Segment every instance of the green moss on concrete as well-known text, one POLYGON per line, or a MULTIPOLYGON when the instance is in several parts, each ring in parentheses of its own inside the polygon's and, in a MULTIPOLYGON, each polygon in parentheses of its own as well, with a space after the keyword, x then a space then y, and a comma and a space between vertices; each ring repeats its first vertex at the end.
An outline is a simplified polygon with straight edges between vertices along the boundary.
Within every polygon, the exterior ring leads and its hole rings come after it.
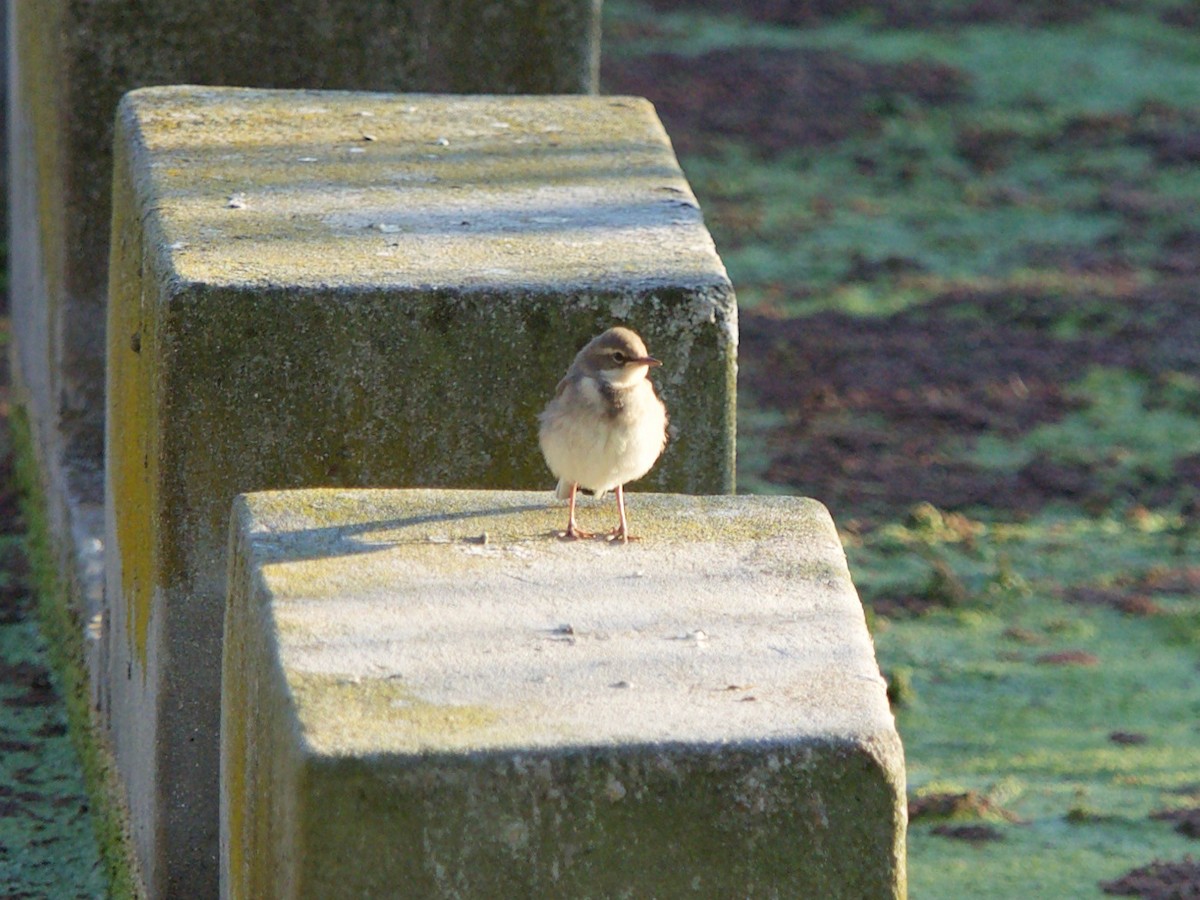
POLYGON ((718 754, 705 748, 655 747, 625 752, 579 751, 558 755, 489 756, 472 759, 314 759, 302 779, 300 846, 311 849, 300 864, 306 896, 329 896, 339 889, 384 896, 401 886, 425 897, 561 896, 796 896, 848 898, 904 896, 902 855, 884 866, 870 840, 856 843, 865 823, 892 816, 895 796, 879 781, 876 763, 870 756, 815 744, 801 748, 727 748, 718 754), (353 871, 342 870, 335 861, 355 858, 353 871))
MULTIPOLYGON (((118 447, 118 458, 132 462, 115 494, 139 509, 154 505, 157 460, 167 476, 159 499, 182 531, 164 546, 163 583, 180 584, 197 571, 216 568, 228 501, 241 490, 310 485, 454 485, 533 488, 551 482, 536 446, 536 417, 579 345, 617 318, 635 325, 666 362, 658 385, 674 421, 668 451, 643 483, 646 488, 696 492, 733 490, 736 311, 733 296, 660 127, 645 102, 627 98, 555 100, 470 98, 457 102, 363 94, 291 94, 200 89, 137 91, 126 103, 119 166, 137 169, 136 185, 121 183, 116 221, 114 297, 157 296, 153 308, 119 301, 112 346, 119 441, 153 443, 154 420, 173 423, 162 448, 118 447), (585 221, 596 253, 571 270, 538 212, 579 216, 575 201, 613 222, 585 221), (480 206, 480 233, 442 253, 423 238, 456 231, 438 204, 461 201, 464 187, 480 206), (339 134, 364 152, 338 193, 325 197, 328 142, 339 134), (507 273, 462 259, 491 234, 517 268, 507 273), (646 225, 671 228, 676 219, 687 237, 649 246, 627 232, 646 225), (306 181, 296 135, 315 142, 321 187, 306 181), (429 182, 396 194, 398 159, 429 182), (546 208, 520 206, 561 182, 570 189, 546 208), (433 137, 448 131, 478 149, 443 148, 433 137), (227 206, 238 185, 253 185, 244 210, 227 206), (296 391, 300 371, 323 391, 296 391), (407 259, 399 266, 382 254, 395 244, 407 259), (129 257, 144 240, 146 268, 129 257), (389 230, 365 240, 377 217, 389 230), (150 400, 136 393, 148 383, 160 389, 150 400), (432 218, 401 212, 426 204, 432 218), (211 396, 186 385, 221 386, 211 396)), ((143 577, 148 551, 135 551, 124 577, 135 592, 143 577)), ((128 626, 141 649, 149 613, 139 604, 128 626)))
POLYGON ((728 289, 695 202, 650 104, 636 98, 531 98, 473 97, 456 99, 336 92, 297 93, 158 87, 136 92, 125 100, 123 116, 137 116, 137 142, 154 161, 146 176, 171 268, 180 280, 219 285, 402 285, 557 286, 563 295, 610 284, 728 289))
POLYGON ((435 744, 441 734, 493 729, 501 716, 497 710, 479 706, 447 705, 426 702, 413 695, 400 679, 381 680, 298 672, 288 682, 299 720, 303 722, 320 722, 320 732, 304 734, 310 745, 327 753, 339 746, 341 735, 353 735, 353 744, 377 741, 398 730, 410 730, 424 735, 435 744))
POLYGON ((113 761, 101 735, 99 723, 93 718, 83 648, 83 628, 58 575, 58 553, 47 525, 44 497, 25 415, 18 411, 11 420, 15 440, 17 477, 22 493, 22 512, 29 537, 27 547, 34 579, 39 619, 51 660, 57 674, 64 698, 70 736, 82 767, 83 782, 89 798, 91 819, 110 896, 114 900, 137 900, 141 895, 131 844, 126 811, 122 803, 113 761))

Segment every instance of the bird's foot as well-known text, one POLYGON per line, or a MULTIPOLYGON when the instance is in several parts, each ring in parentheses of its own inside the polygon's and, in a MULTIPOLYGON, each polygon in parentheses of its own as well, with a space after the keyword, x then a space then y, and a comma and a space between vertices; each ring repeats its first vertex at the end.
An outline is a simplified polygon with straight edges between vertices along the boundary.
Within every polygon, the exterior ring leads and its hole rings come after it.
POLYGON ((639 536, 629 534, 626 529, 619 526, 604 535, 608 542, 625 544, 627 543, 642 540, 639 536))
POLYGON ((559 540, 570 541, 586 539, 590 539, 596 536, 594 533, 584 531, 572 523, 565 531, 557 532, 559 540))

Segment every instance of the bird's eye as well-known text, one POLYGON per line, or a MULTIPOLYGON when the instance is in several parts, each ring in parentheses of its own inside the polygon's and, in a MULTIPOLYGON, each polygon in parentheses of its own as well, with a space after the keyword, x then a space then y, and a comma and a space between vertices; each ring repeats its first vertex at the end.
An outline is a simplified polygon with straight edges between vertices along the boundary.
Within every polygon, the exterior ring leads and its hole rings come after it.
POLYGON ((619 365, 623 365, 628 361, 628 357, 624 353, 620 351, 615 351, 613 354, 613 360, 619 365))

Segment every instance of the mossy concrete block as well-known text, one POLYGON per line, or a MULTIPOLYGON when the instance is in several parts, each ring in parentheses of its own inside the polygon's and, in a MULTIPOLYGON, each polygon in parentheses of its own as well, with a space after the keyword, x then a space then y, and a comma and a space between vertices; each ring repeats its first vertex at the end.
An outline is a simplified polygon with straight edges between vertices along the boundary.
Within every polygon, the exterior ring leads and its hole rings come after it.
MULTIPOLYGON (((906 804, 902 752, 863 616, 832 521, 821 504, 805 499, 630 494, 630 514, 641 541, 627 545, 557 539, 566 511, 543 493, 418 490, 313 491, 250 494, 234 503, 222 702, 222 896, 227 897, 761 897, 882 898, 904 896, 906 804)), ((614 516, 611 499, 603 510, 584 509, 584 519, 614 516)))
POLYGON ((654 375, 673 418, 670 444, 645 486, 691 493, 730 492, 734 474, 736 311, 732 289, 652 106, 634 98, 448 97, 176 87, 135 91, 122 102, 118 125, 109 313, 105 650, 110 668, 112 733, 145 869, 158 890, 194 890, 197 870, 216 870, 219 662, 230 502, 241 491, 310 486, 546 488, 554 485, 536 444, 536 418, 579 347, 602 329, 621 321, 638 329, 664 364, 654 375))
POLYGON ((70 467, 95 475, 102 468, 105 296, 108 257, 114 114, 119 98, 129 90, 149 85, 184 84, 470 93, 595 93, 598 81, 600 0, 292 0, 285 4, 266 2, 206 4, 185 0, 108 0, 82 3, 69 0, 8 3, 12 98, 8 118, 11 140, 12 229, 9 259, 17 378, 41 431, 70 467))

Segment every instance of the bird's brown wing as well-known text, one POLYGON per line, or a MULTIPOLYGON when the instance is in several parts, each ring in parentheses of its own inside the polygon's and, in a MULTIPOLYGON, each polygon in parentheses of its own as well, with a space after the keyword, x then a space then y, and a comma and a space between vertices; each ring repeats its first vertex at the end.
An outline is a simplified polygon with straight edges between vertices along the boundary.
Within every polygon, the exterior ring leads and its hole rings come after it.
POLYGON ((568 372, 558 383, 556 387, 555 398, 561 397, 569 384, 574 381, 578 381, 578 377, 571 372, 568 372))

